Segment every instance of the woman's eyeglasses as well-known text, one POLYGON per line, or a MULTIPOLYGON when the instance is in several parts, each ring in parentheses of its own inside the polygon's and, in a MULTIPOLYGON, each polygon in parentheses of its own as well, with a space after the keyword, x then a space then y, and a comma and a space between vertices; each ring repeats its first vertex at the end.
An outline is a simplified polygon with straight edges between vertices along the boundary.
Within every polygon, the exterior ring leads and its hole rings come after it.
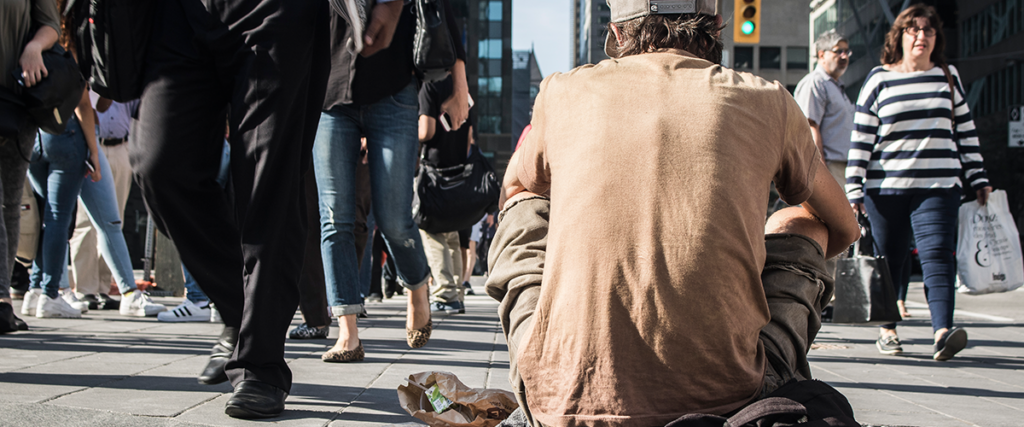
POLYGON ((904 27, 904 31, 908 36, 916 37, 919 33, 923 32, 925 37, 932 37, 936 35, 936 30, 932 27, 919 28, 915 26, 904 27))

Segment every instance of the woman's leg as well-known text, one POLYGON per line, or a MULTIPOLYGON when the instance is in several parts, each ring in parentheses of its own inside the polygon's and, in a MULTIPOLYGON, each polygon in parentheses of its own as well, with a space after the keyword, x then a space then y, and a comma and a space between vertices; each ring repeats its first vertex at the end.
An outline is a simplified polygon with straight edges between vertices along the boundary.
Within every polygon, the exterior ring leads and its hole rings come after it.
POLYGON ((319 202, 322 258, 324 267, 327 297, 333 315, 339 318, 339 338, 334 350, 339 352, 357 349, 359 345, 356 317, 362 310, 363 299, 358 286, 358 269, 354 237, 355 207, 355 167, 359 160, 360 134, 358 111, 344 107, 322 112, 313 148, 313 161, 319 202))
POLYGON ((958 213, 959 207, 959 191, 946 191, 915 197, 910 217, 912 221, 919 255, 921 260, 925 293, 929 306, 933 331, 941 333, 953 326, 953 313, 955 302, 955 283, 956 265, 955 256, 958 213))
POLYGON ((81 128, 76 120, 70 120, 66 131, 62 135, 41 134, 40 160, 34 163, 30 168, 34 189, 43 196, 44 204, 42 251, 38 260, 41 271, 40 285, 47 296, 57 298, 61 278, 67 271, 65 262, 68 245, 68 230, 72 216, 84 179, 87 150, 81 128))
POLYGON ((417 329, 429 321, 429 304, 426 284, 429 277, 429 270, 418 227, 412 219, 411 207, 415 167, 418 155, 418 101, 415 83, 411 83, 399 92, 364 109, 372 194, 372 204, 378 228, 382 231, 389 252, 394 256, 397 274, 406 288, 410 290, 408 329, 417 329))
MULTIPOLYGON (((872 236, 875 242, 877 255, 885 257, 889 268, 889 272, 896 292, 899 292, 904 276, 903 272, 909 252, 910 229, 910 196, 876 196, 868 195, 865 199, 865 206, 871 226, 872 236)), ((885 331, 895 331, 896 323, 892 323, 880 326, 885 331)))
POLYGON ((100 148, 101 152, 99 157, 101 180, 97 182, 84 182, 79 198, 96 231, 98 240, 98 247, 116 282, 121 295, 125 295, 136 289, 129 252, 121 228, 122 222, 114 182, 114 178, 107 159, 100 148))

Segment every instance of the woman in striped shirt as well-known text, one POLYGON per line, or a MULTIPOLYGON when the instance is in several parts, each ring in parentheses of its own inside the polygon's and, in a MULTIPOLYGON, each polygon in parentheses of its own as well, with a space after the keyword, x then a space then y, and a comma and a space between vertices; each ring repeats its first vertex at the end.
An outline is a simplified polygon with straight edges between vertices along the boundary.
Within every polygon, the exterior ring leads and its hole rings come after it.
MULTIPOLYGON (((942 24, 934 8, 917 4, 899 14, 887 36, 881 60, 884 65, 874 68, 866 79, 858 100, 847 170, 847 195, 854 209, 867 213, 880 255, 887 256, 891 276, 898 290, 906 288, 904 270, 908 267, 911 226, 921 260, 925 287, 935 339, 933 354, 934 360, 948 360, 967 345, 967 331, 953 326, 955 263, 954 255, 961 187, 969 185, 977 194, 979 202, 984 204, 991 191, 982 162, 977 135, 955 68, 945 66, 942 24), (961 171, 965 172, 967 183, 960 182, 961 171)), ((877 347, 884 354, 901 354, 902 350, 894 323, 881 326, 877 347)))

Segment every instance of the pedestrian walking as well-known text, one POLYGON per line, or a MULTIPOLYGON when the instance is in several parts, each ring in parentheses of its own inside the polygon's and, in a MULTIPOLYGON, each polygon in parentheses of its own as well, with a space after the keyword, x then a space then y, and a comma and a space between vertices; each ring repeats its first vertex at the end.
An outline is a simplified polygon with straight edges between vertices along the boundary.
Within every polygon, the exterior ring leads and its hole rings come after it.
MULTIPOLYGON (((955 67, 947 64, 943 53, 945 46, 942 22, 934 7, 916 4, 900 13, 887 35, 881 58, 882 65, 873 69, 866 78, 857 102, 857 111, 848 162, 846 192, 852 207, 857 211, 866 212, 872 226, 872 234, 881 255, 887 258, 890 275, 898 292, 908 278, 911 226, 919 254, 934 336, 933 359, 946 361, 967 346, 967 332, 953 324, 956 265, 954 256, 961 188, 969 186, 981 204, 985 204, 991 190, 979 148, 979 139, 955 67), (961 182, 961 171, 967 180, 961 182)), ((901 354, 903 350, 894 324, 881 325, 876 347, 883 354, 901 354)))

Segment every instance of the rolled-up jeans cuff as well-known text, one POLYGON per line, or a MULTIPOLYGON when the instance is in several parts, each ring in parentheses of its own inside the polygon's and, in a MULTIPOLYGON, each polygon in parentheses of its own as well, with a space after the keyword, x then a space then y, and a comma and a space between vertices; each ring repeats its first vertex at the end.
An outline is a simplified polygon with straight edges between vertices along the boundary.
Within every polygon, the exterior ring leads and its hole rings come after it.
POLYGON ((419 283, 413 284, 408 284, 403 281, 399 280, 399 281, 403 287, 410 291, 414 291, 428 284, 429 280, 431 276, 429 270, 427 274, 419 283))
POLYGON ((364 312, 363 304, 349 304, 351 305, 332 306, 331 309, 332 315, 335 317, 357 314, 364 312))

